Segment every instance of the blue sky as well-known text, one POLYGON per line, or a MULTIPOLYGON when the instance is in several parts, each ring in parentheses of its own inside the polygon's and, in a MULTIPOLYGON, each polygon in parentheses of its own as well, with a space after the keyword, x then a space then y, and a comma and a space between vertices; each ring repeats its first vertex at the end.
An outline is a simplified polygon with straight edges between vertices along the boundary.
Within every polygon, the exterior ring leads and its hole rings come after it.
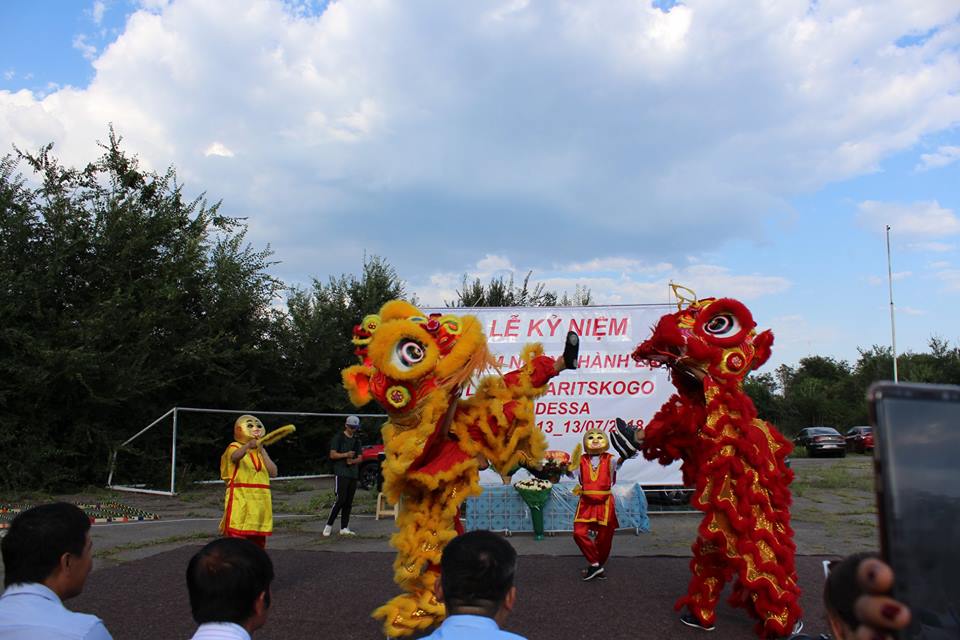
POLYGON ((932 335, 958 342, 960 305, 960 13, 954 0, 790 1, 529 2, 314 2, 173 0, 49 2, 0 2, 0 146, 34 148, 52 141, 65 162, 87 162, 112 121, 128 148, 152 168, 174 165, 187 188, 223 200, 225 213, 249 218, 251 242, 276 250, 276 274, 291 285, 359 269, 364 253, 387 257, 426 305, 452 298, 462 276, 525 275, 564 291, 585 284, 602 303, 664 302, 669 280, 689 285, 702 296, 738 296, 777 337, 773 363, 793 363, 809 353, 855 360, 858 348, 890 341, 883 225, 891 224, 899 348, 922 350, 932 335))

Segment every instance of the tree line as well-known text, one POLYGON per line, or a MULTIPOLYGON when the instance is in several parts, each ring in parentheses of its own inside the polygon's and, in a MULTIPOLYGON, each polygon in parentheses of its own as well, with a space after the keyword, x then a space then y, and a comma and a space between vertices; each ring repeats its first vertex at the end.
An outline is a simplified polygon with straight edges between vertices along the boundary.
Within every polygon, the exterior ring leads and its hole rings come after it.
MULTIPOLYGON (((382 257, 365 258, 359 272, 314 279, 308 287, 289 287, 271 275, 273 252, 247 242, 245 221, 223 214, 222 202, 186 197, 173 168, 161 173, 144 170, 111 130, 98 158, 80 168, 62 166, 49 145, 35 152, 18 150, 0 160, 0 490, 57 490, 105 481, 111 453, 118 444, 174 406, 337 413, 352 410, 340 384, 340 370, 352 362, 351 328, 366 314, 376 312, 387 299, 412 298, 395 269, 382 257)), ((853 366, 827 358, 806 358, 799 365, 752 377, 747 385, 762 415, 790 431, 811 424, 851 425, 864 422, 863 393, 869 381, 885 377, 890 354, 874 347, 853 366)), ((496 276, 487 283, 466 277, 449 307, 590 305, 591 291, 579 287, 572 298, 532 282, 529 272, 521 282, 496 276)), ((217 415, 196 417, 179 435, 178 468, 182 479, 215 475, 217 457, 228 441, 232 419, 217 415)), ((901 372, 912 379, 960 382, 957 348, 934 340, 929 354, 911 354, 901 359, 901 372)), ((169 431, 155 430, 157 435, 133 443, 124 458, 129 476, 154 481, 169 473, 169 431)), ((316 467, 327 442, 339 423, 321 421, 302 434, 311 444, 284 452, 285 471, 316 467)))
MULTIPOLYGON (((852 364, 845 361, 823 356, 812 356, 801 359, 796 366, 781 365, 775 371, 750 375, 745 384, 745 389, 753 399, 760 416, 776 425, 784 433, 792 436, 803 428, 811 426, 831 426, 843 432, 853 426, 868 424, 867 391, 872 382, 893 379, 893 356, 890 347, 874 346, 868 349, 860 349, 857 361, 852 364)), ((932 337, 926 352, 899 354, 898 359, 898 377, 901 382, 960 384, 960 349, 942 338, 932 337)))
MULTIPOLYGON (((350 341, 352 326, 393 298, 411 298, 396 270, 382 257, 365 258, 359 273, 312 279, 309 287, 289 287, 269 273, 274 254, 247 241, 245 221, 223 214, 221 202, 187 198, 173 168, 161 173, 142 169, 111 129, 99 157, 82 168, 63 167, 49 145, 35 152, 17 149, 0 160, 0 447, 0 490, 29 489, 53 490, 105 481, 111 453, 119 443, 175 406, 338 413, 352 409, 340 383, 340 370, 355 361, 350 341)), ((230 435, 232 419, 222 416, 193 416, 190 428, 178 433, 178 463, 184 478, 209 476, 230 435)), ((498 277, 486 284, 466 279, 452 306, 537 305, 567 303, 571 300, 530 281, 530 274, 520 283, 498 277)), ((132 476, 152 481, 169 473, 169 428, 133 443, 125 460, 132 476)), ((326 420, 304 436, 315 440, 298 454, 288 450, 285 461, 315 470, 318 460, 294 460, 295 456, 321 456, 337 424, 326 420)), ((589 291, 577 289, 576 300, 589 304, 589 291)))

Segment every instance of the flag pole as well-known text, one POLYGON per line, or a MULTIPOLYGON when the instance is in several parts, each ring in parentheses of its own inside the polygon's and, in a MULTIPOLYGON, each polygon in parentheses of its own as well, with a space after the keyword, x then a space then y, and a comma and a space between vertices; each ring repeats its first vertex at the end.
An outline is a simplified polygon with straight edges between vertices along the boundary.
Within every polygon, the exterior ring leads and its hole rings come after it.
POLYGON ((886 240, 888 271, 889 299, 892 347, 893 365, 893 379, 896 384, 898 381, 897 353, 896 344, 895 319, 895 308, 893 298, 892 275, 892 267, 890 243, 890 233, 891 229, 890 225, 886 225, 886 240))

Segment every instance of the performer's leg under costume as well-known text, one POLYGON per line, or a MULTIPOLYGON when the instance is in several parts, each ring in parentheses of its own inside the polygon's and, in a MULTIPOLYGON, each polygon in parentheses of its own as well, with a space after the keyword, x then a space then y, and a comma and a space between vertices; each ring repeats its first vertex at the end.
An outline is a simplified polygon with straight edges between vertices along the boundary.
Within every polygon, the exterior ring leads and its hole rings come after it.
POLYGON ((606 563, 610 553, 615 529, 610 526, 602 526, 595 523, 574 522, 574 540, 589 563, 602 565, 606 563), (592 540, 589 535, 590 530, 596 531, 596 537, 592 540))
POLYGON ((694 615, 705 625, 710 626, 714 624, 716 617, 715 610, 725 583, 729 578, 731 570, 726 561, 724 554, 713 544, 698 537, 692 548, 694 555, 690 563, 691 572, 693 576, 689 585, 687 596, 678 601, 676 606, 678 610, 684 603, 694 615))

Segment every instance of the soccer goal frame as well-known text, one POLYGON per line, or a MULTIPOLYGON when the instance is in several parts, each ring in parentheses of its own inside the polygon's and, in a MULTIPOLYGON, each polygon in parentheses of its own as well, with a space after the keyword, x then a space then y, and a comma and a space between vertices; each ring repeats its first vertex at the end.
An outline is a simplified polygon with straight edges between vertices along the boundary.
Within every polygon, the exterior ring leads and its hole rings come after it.
MULTIPOLYGON (((195 413, 268 416, 303 416, 323 418, 334 418, 355 415, 362 418, 387 418, 386 414, 338 413, 270 411, 227 409, 215 409, 191 407, 173 407, 155 420, 119 445, 111 453, 106 488, 118 491, 170 496, 176 495, 176 467, 177 439, 180 413, 195 413), (118 454, 126 447, 152 429, 171 418, 170 465, 170 491, 150 489, 137 485, 114 484, 113 480, 118 454)), ((327 474, 280 476, 273 480, 284 480, 318 478, 326 477, 327 474)), ((219 480, 210 482, 223 482, 219 480)))

